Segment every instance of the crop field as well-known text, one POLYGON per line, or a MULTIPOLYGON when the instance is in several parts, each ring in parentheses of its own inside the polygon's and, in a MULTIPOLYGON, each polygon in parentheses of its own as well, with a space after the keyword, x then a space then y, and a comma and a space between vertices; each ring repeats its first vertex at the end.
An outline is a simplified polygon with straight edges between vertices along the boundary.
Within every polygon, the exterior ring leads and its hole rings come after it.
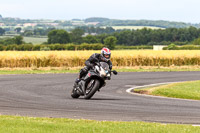
MULTIPOLYGON (((4 51, 0 52, 0 68, 7 67, 13 68, 18 67, 71 67, 75 67, 84 66, 84 64, 85 60, 89 58, 89 56, 93 54, 93 53, 97 53, 100 51, 24 51, 26 52, 18 51, 4 51)), ((164 51, 142 50, 115 50, 117 51, 112 51, 112 57, 111 59, 113 63, 113 66, 122 67, 146 66, 166 66, 164 67, 173 66, 177 66, 196 65, 196 66, 200 65, 200 50, 188 51, 164 51)))
POLYGON ((24 37, 24 41, 27 43, 37 44, 41 44, 45 42, 47 42, 47 37, 38 38, 40 37, 36 38, 38 37, 24 37))
MULTIPOLYGON (((46 40, 49 38, 45 37, 23 37, 23 41, 25 41, 27 43, 37 44, 41 44, 48 41, 46 40)), ((0 36, 0 40, 2 38, 13 38, 15 35, 11 36, 0 36)))

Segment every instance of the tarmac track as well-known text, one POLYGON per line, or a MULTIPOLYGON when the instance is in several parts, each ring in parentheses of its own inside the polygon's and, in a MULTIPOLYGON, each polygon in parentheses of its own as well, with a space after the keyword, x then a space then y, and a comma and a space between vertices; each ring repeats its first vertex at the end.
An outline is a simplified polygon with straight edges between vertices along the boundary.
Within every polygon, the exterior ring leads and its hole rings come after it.
POLYGON ((120 73, 117 76, 113 75, 112 80, 107 82, 107 85, 94 95, 91 100, 85 100, 81 98, 77 99, 71 99, 70 93, 72 86, 77 74, 38 74, 16 75, 0 75, 0 114, 5 115, 15 115, 41 117, 62 117, 67 118, 100 120, 115 121, 142 121, 155 122, 168 123, 191 124, 200 124, 200 101, 172 99, 139 96, 130 94, 126 92, 127 89, 132 87, 165 82, 200 80, 200 72, 135 72, 127 73, 120 73))

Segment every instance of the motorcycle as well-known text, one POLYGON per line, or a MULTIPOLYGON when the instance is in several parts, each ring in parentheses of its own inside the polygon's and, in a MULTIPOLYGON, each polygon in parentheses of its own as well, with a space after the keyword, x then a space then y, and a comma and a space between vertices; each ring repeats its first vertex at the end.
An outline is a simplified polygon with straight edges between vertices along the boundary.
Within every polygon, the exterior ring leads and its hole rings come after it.
POLYGON ((86 75, 87 76, 82 77, 80 82, 77 84, 75 83, 71 92, 71 97, 74 98, 79 98, 80 96, 84 96, 84 99, 88 99, 92 98, 92 97, 97 91, 101 91, 99 90, 106 85, 105 79, 106 80, 110 80, 111 78, 111 73, 113 73, 115 75, 119 74, 115 70, 111 71, 108 64, 105 62, 97 62, 92 70, 91 68, 86 75))

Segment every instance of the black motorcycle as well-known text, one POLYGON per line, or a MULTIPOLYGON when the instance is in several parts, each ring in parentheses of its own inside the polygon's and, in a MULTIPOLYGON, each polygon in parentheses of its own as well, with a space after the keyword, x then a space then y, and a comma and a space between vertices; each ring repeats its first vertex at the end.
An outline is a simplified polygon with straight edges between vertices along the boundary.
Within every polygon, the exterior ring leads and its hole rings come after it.
POLYGON ((75 83, 71 93, 71 97, 74 98, 79 98, 80 96, 84 96, 85 99, 89 99, 98 91, 103 87, 106 85, 105 79, 106 80, 110 80, 111 78, 111 73, 114 73, 112 74, 117 75, 117 71, 113 70, 112 72, 109 68, 109 65, 105 62, 97 62, 93 69, 90 69, 88 72, 81 80, 78 84, 75 83))

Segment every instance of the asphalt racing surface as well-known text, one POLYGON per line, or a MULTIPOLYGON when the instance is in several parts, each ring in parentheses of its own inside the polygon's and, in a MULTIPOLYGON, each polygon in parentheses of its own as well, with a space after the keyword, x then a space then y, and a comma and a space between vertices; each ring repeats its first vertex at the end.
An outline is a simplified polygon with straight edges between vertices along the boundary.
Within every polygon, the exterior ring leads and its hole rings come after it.
POLYGON ((59 117, 80 119, 80 118, 84 119, 116 121, 143 121, 154 122, 173 123, 196 124, 200 124, 200 101, 172 99, 149 97, 134 95, 127 93, 126 90, 131 87, 167 82, 200 80, 200 72, 134 72, 130 73, 119 73, 117 76, 113 75, 112 80, 107 82, 107 85, 94 95, 91 100, 86 100, 81 98, 77 99, 72 99, 70 95, 71 89, 74 81, 78 74, 38 74, 16 75, 0 75, 0 114, 7 115, 20 115, 25 116, 48 117, 59 117))

